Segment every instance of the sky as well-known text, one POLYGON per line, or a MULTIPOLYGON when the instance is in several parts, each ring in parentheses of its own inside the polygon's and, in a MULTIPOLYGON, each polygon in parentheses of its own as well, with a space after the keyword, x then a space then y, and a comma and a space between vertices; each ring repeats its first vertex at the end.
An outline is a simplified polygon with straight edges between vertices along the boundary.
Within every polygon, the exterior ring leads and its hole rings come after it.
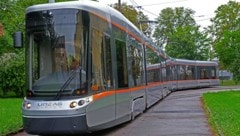
MULTIPOLYGON (((191 9, 195 11, 194 17, 198 25, 199 24, 202 28, 205 27, 206 27, 211 24, 210 19, 211 17, 212 19, 215 15, 214 11, 221 5, 226 4, 227 4, 229 0, 121 0, 121 3, 125 2, 129 5, 138 6, 142 6, 142 10, 144 14, 148 16, 150 20, 152 20, 156 19, 162 9, 169 7, 173 8, 178 7, 183 7, 191 9)), ((119 1, 117 0, 99 0, 99 2, 109 5, 110 4, 116 3, 119 1)), ((236 0, 234 1, 240 2, 240 0, 236 0)))

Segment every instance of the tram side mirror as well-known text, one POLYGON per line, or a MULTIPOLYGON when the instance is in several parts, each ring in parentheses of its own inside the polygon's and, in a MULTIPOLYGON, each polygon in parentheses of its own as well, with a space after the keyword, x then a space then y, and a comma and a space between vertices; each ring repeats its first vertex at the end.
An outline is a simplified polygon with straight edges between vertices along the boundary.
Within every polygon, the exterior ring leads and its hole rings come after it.
POLYGON ((23 46, 23 33, 20 31, 14 33, 14 38, 13 36, 14 40, 14 48, 22 48, 23 46))

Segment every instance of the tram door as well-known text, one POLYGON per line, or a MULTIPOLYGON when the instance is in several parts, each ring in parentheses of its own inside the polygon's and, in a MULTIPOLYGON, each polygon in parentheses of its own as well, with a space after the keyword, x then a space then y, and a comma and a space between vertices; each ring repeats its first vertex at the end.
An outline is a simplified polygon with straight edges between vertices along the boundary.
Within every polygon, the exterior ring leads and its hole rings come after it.
MULTIPOLYGON (((119 40, 115 40, 116 49, 116 53, 117 73, 117 81, 116 100, 116 119, 123 119, 122 121, 124 121, 124 116, 125 117, 128 117, 125 115, 130 115, 131 109, 131 93, 129 89, 127 88, 129 87, 128 82, 128 75, 127 62, 126 43, 126 42, 119 40)), ((125 118, 126 119, 128 118, 125 118)))

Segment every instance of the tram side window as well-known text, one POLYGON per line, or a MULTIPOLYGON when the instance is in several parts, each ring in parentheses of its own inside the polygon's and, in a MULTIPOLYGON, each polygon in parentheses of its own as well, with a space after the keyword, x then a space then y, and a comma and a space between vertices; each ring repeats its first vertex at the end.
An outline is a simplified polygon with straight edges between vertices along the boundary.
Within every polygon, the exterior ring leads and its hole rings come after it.
POLYGON ((217 67, 215 67, 216 71, 216 78, 219 78, 219 68, 217 67))
POLYGON ((166 66, 165 62, 161 62, 161 75, 162 81, 167 81, 167 73, 166 66))
POLYGON ((193 75, 194 71, 191 70, 193 70, 192 67, 193 66, 186 66, 186 79, 188 80, 192 80, 193 79, 193 75))
POLYGON ((118 82, 118 86, 119 88, 128 87, 128 78, 127 63, 126 46, 126 42, 119 40, 115 39, 116 50, 117 66, 117 70, 118 82))
POLYGON ((139 43, 135 41, 134 42, 133 40, 129 46, 128 50, 129 56, 129 60, 128 60, 130 64, 131 68, 131 73, 129 73, 131 79, 132 77, 133 81, 133 86, 138 86, 143 84, 144 82, 143 65, 144 67, 143 58, 143 54, 142 52, 143 48, 142 48, 143 46, 139 43))
POLYGON ((172 64, 167 64, 167 79, 168 81, 172 81, 176 80, 176 75, 175 66, 171 65, 172 64))
POLYGON ((196 79, 197 76, 196 71, 196 67, 195 66, 191 66, 192 75, 192 79, 196 79))
POLYGON ((205 75, 205 69, 204 68, 200 68, 200 79, 204 79, 205 75))
POLYGON ((206 79, 210 79, 211 77, 211 68, 210 67, 206 67, 206 79))
POLYGON ((166 73, 168 76, 167 77, 167 81, 172 81, 172 73, 171 66, 166 64, 166 73))
POLYGON ((107 89, 112 87, 113 86, 112 75, 112 65, 111 56, 110 41, 110 37, 104 36, 101 32, 97 30, 92 28, 91 34, 92 42, 91 54, 92 56, 92 81, 91 79, 92 90, 94 91, 103 90, 101 91, 107 90, 107 89))
POLYGON ((148 68, 147 73, 147 79, 148 83, 155 82, 159 82, 160 80, 160 75, 159 77, 160 73, 159 68, 153 69, 148 68))
POLYGON ((159 58, 157 54, 158 53, 156 53, 150 49, 148 48, 146 48, 146 55, 147 71, 147 83, 155 82, 159 82, 161 80, 160 77, 161 77, 160 74, 160 67, 159 58))
POLYGON ((113 86, 113 80, 112 63, 111 50, 110 37, 106 36, 104 36, 103 52, 102 59, 104 60, 103 64, 104 68, 103 66, 104 72, 104 78, 106 82, 105 84, 107 85, 107 88, 112 88, 113 86))
POLYGON ((172 66, 171 67, 172 77, 174 81, 177 80, 177 67, 178 66, 174 65, 172 66))
POLYGON ((211 77, 212 79, 216 79, 216 71, 215 67, 211 67, 211 77))
POLYGON ((185 66, 181 65, 179 65, 179 69, 177 70, 179 70, 178 75, 179 73, 179 79, 181 80, 185 80, 186 78, 186 70, 185 66))
POLYGON ((204 67, 200 67, 200 79, 208 79, 209 77, 208 73, 208 69, 207 69, 204 67))

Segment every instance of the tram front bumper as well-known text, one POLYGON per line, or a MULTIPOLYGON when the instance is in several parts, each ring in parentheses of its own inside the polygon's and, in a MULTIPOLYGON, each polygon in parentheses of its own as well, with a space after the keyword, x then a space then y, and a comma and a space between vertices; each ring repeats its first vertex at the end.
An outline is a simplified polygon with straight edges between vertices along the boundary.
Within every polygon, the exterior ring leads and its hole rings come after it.
POLYGON ((82 116, 78 116, 60 117, 33 117, 29 117, 23 116, 23 120, 24 128, 25 131, 30 134, 47 135, 57 135, 62 134, 60 135, 68 134, 72 134, 87 133, 88 131, 88 129, 86 119, 86 115, 80 115, 82 116))

